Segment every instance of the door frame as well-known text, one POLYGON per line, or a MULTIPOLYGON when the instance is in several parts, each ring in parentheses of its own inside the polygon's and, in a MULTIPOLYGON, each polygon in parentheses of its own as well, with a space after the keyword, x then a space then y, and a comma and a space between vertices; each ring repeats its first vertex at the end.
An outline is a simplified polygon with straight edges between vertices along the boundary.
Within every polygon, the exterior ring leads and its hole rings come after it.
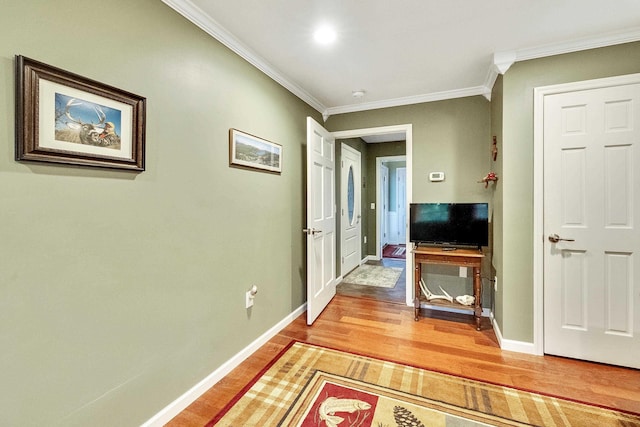
MULTIPOLYGON (((381 192, 381 180, 380 171, 383 163, 395 161, 404 161, 407 159, 407 155, 399 155, 397 156, 391 156, 377 157, 376 160, 376 216, 377 220, 376 235, 376 255, 377 259, 382 259, 382 248, 383 244, 382 239, 382 218, 384 211, 380 208, 382 201, 381 192)), ((405 186, 407 186, 408 174, 406 172, 405 182, 405 186)), ((408 195, 409 190, 406 187, 404 192, 408 195)), ((405 232, 408 227, 408 223, 405 223, 405 232)), ((406 202, 405 211, 407 211, 408 204, 406 202)), ((387 205, 387 215, 389 210, 387 205)), ((405 245, 406 243, 406 235, 405 237, 405 245)), ((405 248, 409 248, 408 244, 405 248)), ((386 219, 388 222, 388 217, 386 219)))
POLYGON ((544 102, 545 96, 577 91, 640 83, 640 73, 552 85, 534 88, 534 181, 533 226, 533 299, 534 330, 533 341, 534 354, 544 355, 544 300, 543 296, 544 288, 544 223, 543 219, 544 215, 544 102))
MULTIPOLYGON (((340 131, 331 132, 336 139, 342 139, 355 138, 374 135, 381 135, 399 133, 405 132, 406 149, 405 153, 406 159, 407 176, 406 185, 406 208, 408 212, 412 197, 412 124, 397 125, 369 128, 340 131)), ((406 286, 406 305, 413 306, 414 291, 413 280, 413 256, 406 256, 406 269, 407 273, 406 286)), ((406 245, 408 251, 410 247, 409 234, 407 230, 406 237, 406 245)))

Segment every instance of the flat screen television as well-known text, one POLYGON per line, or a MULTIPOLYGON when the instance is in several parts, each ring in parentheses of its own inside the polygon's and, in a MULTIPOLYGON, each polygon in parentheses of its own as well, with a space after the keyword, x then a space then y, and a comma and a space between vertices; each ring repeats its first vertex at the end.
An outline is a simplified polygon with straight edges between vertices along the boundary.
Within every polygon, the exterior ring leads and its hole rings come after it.
POLYGON ((410 241, 420 244, 426 244, 448 246, 468 246, 479 247, 488 245, 488 203, 411 203, 410 208, 410 241))

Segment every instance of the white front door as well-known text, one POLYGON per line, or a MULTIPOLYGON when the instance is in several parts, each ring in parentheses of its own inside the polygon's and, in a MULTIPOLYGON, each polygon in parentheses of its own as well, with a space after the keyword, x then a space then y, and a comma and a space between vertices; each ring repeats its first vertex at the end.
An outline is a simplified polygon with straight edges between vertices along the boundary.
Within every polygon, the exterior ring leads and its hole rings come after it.
POLYGON ((304 230, 307 236, 307 323, 311 325, 331 300, 336 292, 336 260, 335 173, 335 140, 332 135, 313 119, 308 116, 307 121, 307 228, 304 230))
POLYGON ((626 84, 622 86, 605 87, 551 94, 544 96, 544 226, 544 353, 619 365, 640 368, 640 229, 640 91, 640 84, 626 84))
POLYGON ((341 275, 343 276, 355 268, 360 264, 362 251, 361 238, 361 154, 356 150, 342 143, 341 156, 341 259, 341 275))

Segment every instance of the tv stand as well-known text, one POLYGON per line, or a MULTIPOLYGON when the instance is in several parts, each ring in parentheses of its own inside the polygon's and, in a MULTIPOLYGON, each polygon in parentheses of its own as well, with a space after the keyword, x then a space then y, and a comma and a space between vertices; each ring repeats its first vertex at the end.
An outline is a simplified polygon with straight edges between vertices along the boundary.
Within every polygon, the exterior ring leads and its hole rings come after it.
POLYGON ((420 298, 421 294, 420 281, 422 274, 422 264, 432 264, 460 266, 473 268, 473 294, 475 301, 473 306, 467 306, 457 303, 452 303, 437 301, 430 302, 430 304, 452 308, 472 311, 475 317, 476 330, 481 330, 482 300, 481 265, 484 255, 480 249, 469 249, 455 248, 455 250, 451 250, 445 247, 432 247, 418 246, 413 250, 414 262, 415 266, 414 271, 414 299, 415 321, 419 321, 420 311, 420 298))

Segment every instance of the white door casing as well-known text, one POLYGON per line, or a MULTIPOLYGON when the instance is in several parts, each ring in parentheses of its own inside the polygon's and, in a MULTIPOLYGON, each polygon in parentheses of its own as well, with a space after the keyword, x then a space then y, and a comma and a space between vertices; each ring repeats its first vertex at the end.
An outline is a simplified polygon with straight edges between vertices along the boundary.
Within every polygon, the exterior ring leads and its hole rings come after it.
MULTIPOLYGON (((406 188, 407 202, 406 211, 412 200, 412 182, 413 148, 412 124, 403 124, 397 125, 368 128, 340 131, 336 131, 332 133, 335 138, 340 139, 354 138, 375 135, 379 135, 403 133, 405 137, 406 145, 406 156, 402 159, 406 161, 407 176, 406 183, 406 188)), ((412 274, 406 274, 406 305, 413 306, 414 293, 413 278, 412 274)), ((376 257, 380 260, 381 254, 379 243, 380 239, 379 218, 378 216, 376 231, 377 250, 376 257)), ((406 271, 413 271, 414 265, 412 256, 406 256, 406 271)), ((376 158, 376 170, 378 170, 378 163, 383 158, 376 158)), ((376 171, 376 185, 379 184, 378 174, 376 171)), ((408 248, 410 243, 407 239, 406 243, 408 248)), ((376 208, 380 204, 376 202, 376 208)))
POLYGON ((344 277, 349 272, 358 266, 362 258, 361 201, 361 154, 353 148, 343 143, 341 146, 341 213, 341 270, 340 274, 344 277))
POLYGON ((636 228, 640 222, 640 174, 636 173, 640 166, 640 83, 579 89, 572 91, 547 92, 542 98, 544 179, 543 186, 543 315, 544 353, 631 367, 640 368, 640 278, 640 234, 636 228), (554 241, 553 234, 564 240, 554 241))
POLYGON ((305 229, 307 242, 307 324, 312 324, 336 294, 336 263, 335 168, 335 138, 312 118, 307 117, 307 228, 305 229))

